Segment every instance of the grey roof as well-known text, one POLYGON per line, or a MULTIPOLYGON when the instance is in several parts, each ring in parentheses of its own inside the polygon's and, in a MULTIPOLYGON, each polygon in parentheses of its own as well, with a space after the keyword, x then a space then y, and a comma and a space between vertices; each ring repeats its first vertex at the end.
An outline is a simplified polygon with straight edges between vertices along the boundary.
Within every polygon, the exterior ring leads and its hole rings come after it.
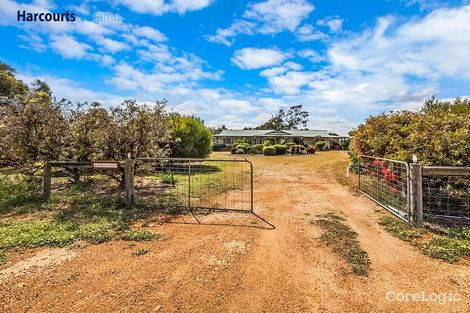
POLYGON ((213 136, 220 137, 251 137, 255 136, 266 137, 328 137, 332 138, 337 136, 330 135, 327 130, 266 130, 224 130, 220 133, 213 136))

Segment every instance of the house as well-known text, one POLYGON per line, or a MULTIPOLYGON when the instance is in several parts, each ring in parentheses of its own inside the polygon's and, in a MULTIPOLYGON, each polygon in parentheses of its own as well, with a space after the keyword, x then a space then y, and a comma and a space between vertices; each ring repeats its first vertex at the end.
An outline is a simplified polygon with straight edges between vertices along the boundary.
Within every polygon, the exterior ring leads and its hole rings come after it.
POLYGON ((245 138, 251 144, 261 144, 267 139, 276 144, 290 141, 304 145, 309 145, 321 140, 325 142, 327 147, 331 147, 335 143, 339 143, 348 138, 329 133, 327 130, 224 130, 220 133, 214 135, 214 143, 219 146, 231 147, 236 140, 245 138))

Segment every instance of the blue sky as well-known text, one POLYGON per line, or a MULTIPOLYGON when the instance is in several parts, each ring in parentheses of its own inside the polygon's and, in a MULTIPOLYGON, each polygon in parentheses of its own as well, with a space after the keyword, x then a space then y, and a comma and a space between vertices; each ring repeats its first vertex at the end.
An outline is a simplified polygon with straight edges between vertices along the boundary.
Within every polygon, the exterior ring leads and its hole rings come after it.
POLYGON ((19 77, 28 82, 40 77, 49 84, 57 97, 64 97, 74 101, 99 101, 106 105, 116 105, 126 97, 150 104, 159 99, 167 98, 172 109, 185 113, 199 115, 211 126, 225 125, 230 128, 259 125, 280 108, 301 104, 310 112, 309 129, 327 129, 345 134, 368 116, 386 111, 418 108, 424 99, 433 95, 445 99, 470 95, 470 5, 468 1, 398 0, 326 0, 322 1, 290 0, 240 1, 218 0, 166 0, 52 1, 45 0, 25 1, 0 0, 0 34, 2 41, 0 60, 16 68, 19 77), (50 12, 59 13, 72 12, 77 16, 76 22, 17 22, 17 10, 33 13, 50 12))

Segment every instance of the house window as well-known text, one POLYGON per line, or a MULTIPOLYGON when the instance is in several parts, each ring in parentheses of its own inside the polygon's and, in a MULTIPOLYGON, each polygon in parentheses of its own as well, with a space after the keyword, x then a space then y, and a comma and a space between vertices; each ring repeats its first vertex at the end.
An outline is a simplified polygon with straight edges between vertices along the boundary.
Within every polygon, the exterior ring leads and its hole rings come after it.
POLYGON ((224 138, 224 144, 227 145, 231 145, 233 143, 233 139, 231 138, 224 138))

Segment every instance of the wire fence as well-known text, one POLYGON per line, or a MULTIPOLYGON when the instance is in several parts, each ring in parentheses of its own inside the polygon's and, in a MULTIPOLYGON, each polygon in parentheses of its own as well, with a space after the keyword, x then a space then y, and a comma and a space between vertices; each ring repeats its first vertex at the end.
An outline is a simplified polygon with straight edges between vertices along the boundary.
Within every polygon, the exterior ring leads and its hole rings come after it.
POLYGON ((183 208, 195 209, 244 211, 253 212, 253 173, 252 164, 245 159, 224 160, 202 159, 167 158, 140 158, 135 161, 134 192, 134 200, 136 205, 163 208, 171 212, 173 210, 178 211, 183 208))
POLYGON ((409 221, 411 217, 410 210, 410 200, 409 193, 410 189, 409 176, 410 171, 407 163, 405 162, 369 156, 359 156, 359 163, 358 173, 359 183, 359 190, 364 194, 388 210, 402 219, 409 221))
POLYGON ((443 219, 462 220, 460 221, 470 222, 470 176, 423 176, 423 214, 425 218, 430 219, 436 218, 443 219))

